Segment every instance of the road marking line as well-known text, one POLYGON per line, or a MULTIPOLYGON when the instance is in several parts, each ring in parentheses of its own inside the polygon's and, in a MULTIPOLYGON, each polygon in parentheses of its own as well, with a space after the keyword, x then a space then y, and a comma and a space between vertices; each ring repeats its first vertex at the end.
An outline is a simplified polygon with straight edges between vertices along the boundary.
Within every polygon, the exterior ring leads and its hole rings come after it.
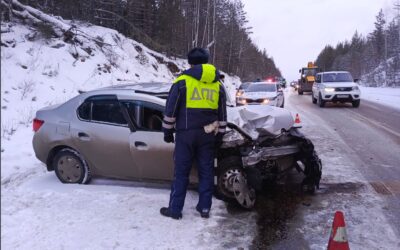
POLYGON ((394 135, 398 137, 400 137, 400 133, 397 132, 389 128, 388 128, 381 123, 373 121, 374 120, 369 119, 362 115, 354 111, 348 109, 348 111, 352 113, 360 118, 364 121, 372 123, 372 124, 381 128, 394 135))
POLYGON ((393 193, 388 189, 384 183, 380 182, 370 182, 370 184, 378 194, 387 195, 393 195, 393 193))

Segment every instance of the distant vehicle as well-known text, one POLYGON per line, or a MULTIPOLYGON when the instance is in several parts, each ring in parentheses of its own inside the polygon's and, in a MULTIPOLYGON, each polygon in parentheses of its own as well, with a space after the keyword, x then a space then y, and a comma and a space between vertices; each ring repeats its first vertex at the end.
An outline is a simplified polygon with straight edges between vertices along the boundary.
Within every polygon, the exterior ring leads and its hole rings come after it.
POLYGON ((280 107, 284 108, 284 95, 281 86, 278 82, 254 82, 248 86, 245 90, 242 90, 241 94, 236 96, 236 103, 238 106, 243 105, 267 105, 280 107))
POLYGON ((316 77, 316 82, 312 89, 312 101, 315 105, 317 102, 320 107, 324 107, 326 102, 337 102, 344 103, 348 102, 352 103, 352 106, 356 108, 360 106, 360 97, 361 91, 356 83, 358 79, 354 80, 349 72, 345 71, 334 71, 330 72, 326 72, 318 73, 316 77))
POLYGON ((296 81, 292 81, 290 84, 290 86, 294 88, 296 91, 298 87, 298 82, 296 81))
POLYGON ((310 92, 312 91, 312 87, 315 81, 315 77, 318 72, 319 72, 319 68, 314 64, 312 62, 308 62, 307 67, 305 67, 299 70, 300 76, 300 78, 298 82, 298 86, 297 90, 299 95, 303 95, 304 92, 310 92))
POLYGON ((285 78, 282 78, 280 82, 283 88, 286 88, 286 85, 287 83, 285 78))

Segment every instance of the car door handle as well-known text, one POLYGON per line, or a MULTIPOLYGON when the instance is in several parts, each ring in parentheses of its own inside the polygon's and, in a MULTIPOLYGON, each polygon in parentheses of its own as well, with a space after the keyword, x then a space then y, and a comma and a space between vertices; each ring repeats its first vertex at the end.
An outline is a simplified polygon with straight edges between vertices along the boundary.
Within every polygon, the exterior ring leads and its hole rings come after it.
POLYGON ((83 132, 78 132, 78 135, 79 139, 89 141, 90 140, 90 136, 87 134, 83 132))
POLYGON ((135 141, 135 147, 147 147, 147 144, 143 142, 139 141, 135 141))
POLYGON ((135 144, 135 147, 139 150, 147 150, 149 149, 147 144, 141 141, 135 141, 134 146, 135 144))

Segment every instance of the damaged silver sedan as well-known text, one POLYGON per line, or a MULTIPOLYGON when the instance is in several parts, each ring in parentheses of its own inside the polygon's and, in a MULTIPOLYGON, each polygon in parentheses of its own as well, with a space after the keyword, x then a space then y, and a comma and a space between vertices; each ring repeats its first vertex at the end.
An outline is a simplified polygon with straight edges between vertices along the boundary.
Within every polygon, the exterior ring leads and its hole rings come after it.
MULTIPOLYGON (((34 131, 33 146, 37 158, 45 164, 48 171, 54 171, 59 180, 64 183, 89 183, 91 178, 99 176, 119 179, 169 182, 173 177, 173 144, 164 143, 161 127, 165 101, 170 85, 163 83, 148 83, 114 86, 82 93, 63 104, 50 106, 37 111, 33 124, 34 131)), ((311 142, 298 132, 298 128, 293 128, 293 119, 289 111, 269 106, 253 106, 249 107, 229 107, 229 132, 224 136, 222 146, 218 149, 216 165, 216 192, 226 200, 235 200, 243 207, 250 208, 254 205, 256 192, 264 182, 282 175, 289 169, 296 167, 305 173, 304 186, 311 191, 318 185, 321 174, 321 163, 316 155, 311 142), (298 165, 302 161, 303 169, 298 165)), ((197 170, 193 167, 190 178, 191 183, 197 183, 197 170)))
POLYGON ((302 185, 303 190, 312 193, 319 187, 322 170, 322 164, 314 149, 312 142, 299 132, 299 128, 294 126, 294 121, 289 111, 270 106, 253 106, 245 108, 241 107, 231 108, 228 116, 230 121, 228 125, 230 130, 224 135, 222 147, 218 150, 217 185, 218 195, 225 200, 238 202, 242 207, 251 208, 255 205, 256 193, 262 191, 265 184, 272 183, 286 175, 289 171, 295 168, 304 174, 302 185))

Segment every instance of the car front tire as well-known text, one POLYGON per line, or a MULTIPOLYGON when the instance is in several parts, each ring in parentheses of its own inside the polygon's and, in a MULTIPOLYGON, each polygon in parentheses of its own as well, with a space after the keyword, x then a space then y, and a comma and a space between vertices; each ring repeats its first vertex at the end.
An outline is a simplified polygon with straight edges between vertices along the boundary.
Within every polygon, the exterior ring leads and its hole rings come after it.
POLYGON ((322 98, 322 96, 319 92, 318 101, 318 106, 322 108, 323 107, 325 106, 325 102, 322 98))
POLYGON ((242 192, 243 190, 239 191, 243 193, 238 195, 243 198, 240 203, 236 198, 238 194, 235 185, 238 180, 234 176, 240 175, 244 177, 246 183, 247 183, 246 176, 243 169, 242 164, 241 158, 236 156, 229 156, 221 160, 218 164, 217 175, 216 196, 221 199, 227 202, 235 203, 235 202, 242 206, 243 208, 250 209, 254 206, 256 199, 255 189, 248 187, 248 192, 242 192))
POLYGON ((314 97, 314 93, 312 91, 312 103, 315 104, 317 103, 317 99, 314 97))
POLYGON ((352 101, 352 105, 354 108, 358 108, 360 105, 360 100, 354 100, 356 101, 352 101))
POLYGON ((53 160, 53 167, 58 178, 62 183, 70 183, 87 184, 91 178, 91 174, 88 165, 81 155, 77 151, 70 148, 64 148, 58 152, 55 156, 53 160))

